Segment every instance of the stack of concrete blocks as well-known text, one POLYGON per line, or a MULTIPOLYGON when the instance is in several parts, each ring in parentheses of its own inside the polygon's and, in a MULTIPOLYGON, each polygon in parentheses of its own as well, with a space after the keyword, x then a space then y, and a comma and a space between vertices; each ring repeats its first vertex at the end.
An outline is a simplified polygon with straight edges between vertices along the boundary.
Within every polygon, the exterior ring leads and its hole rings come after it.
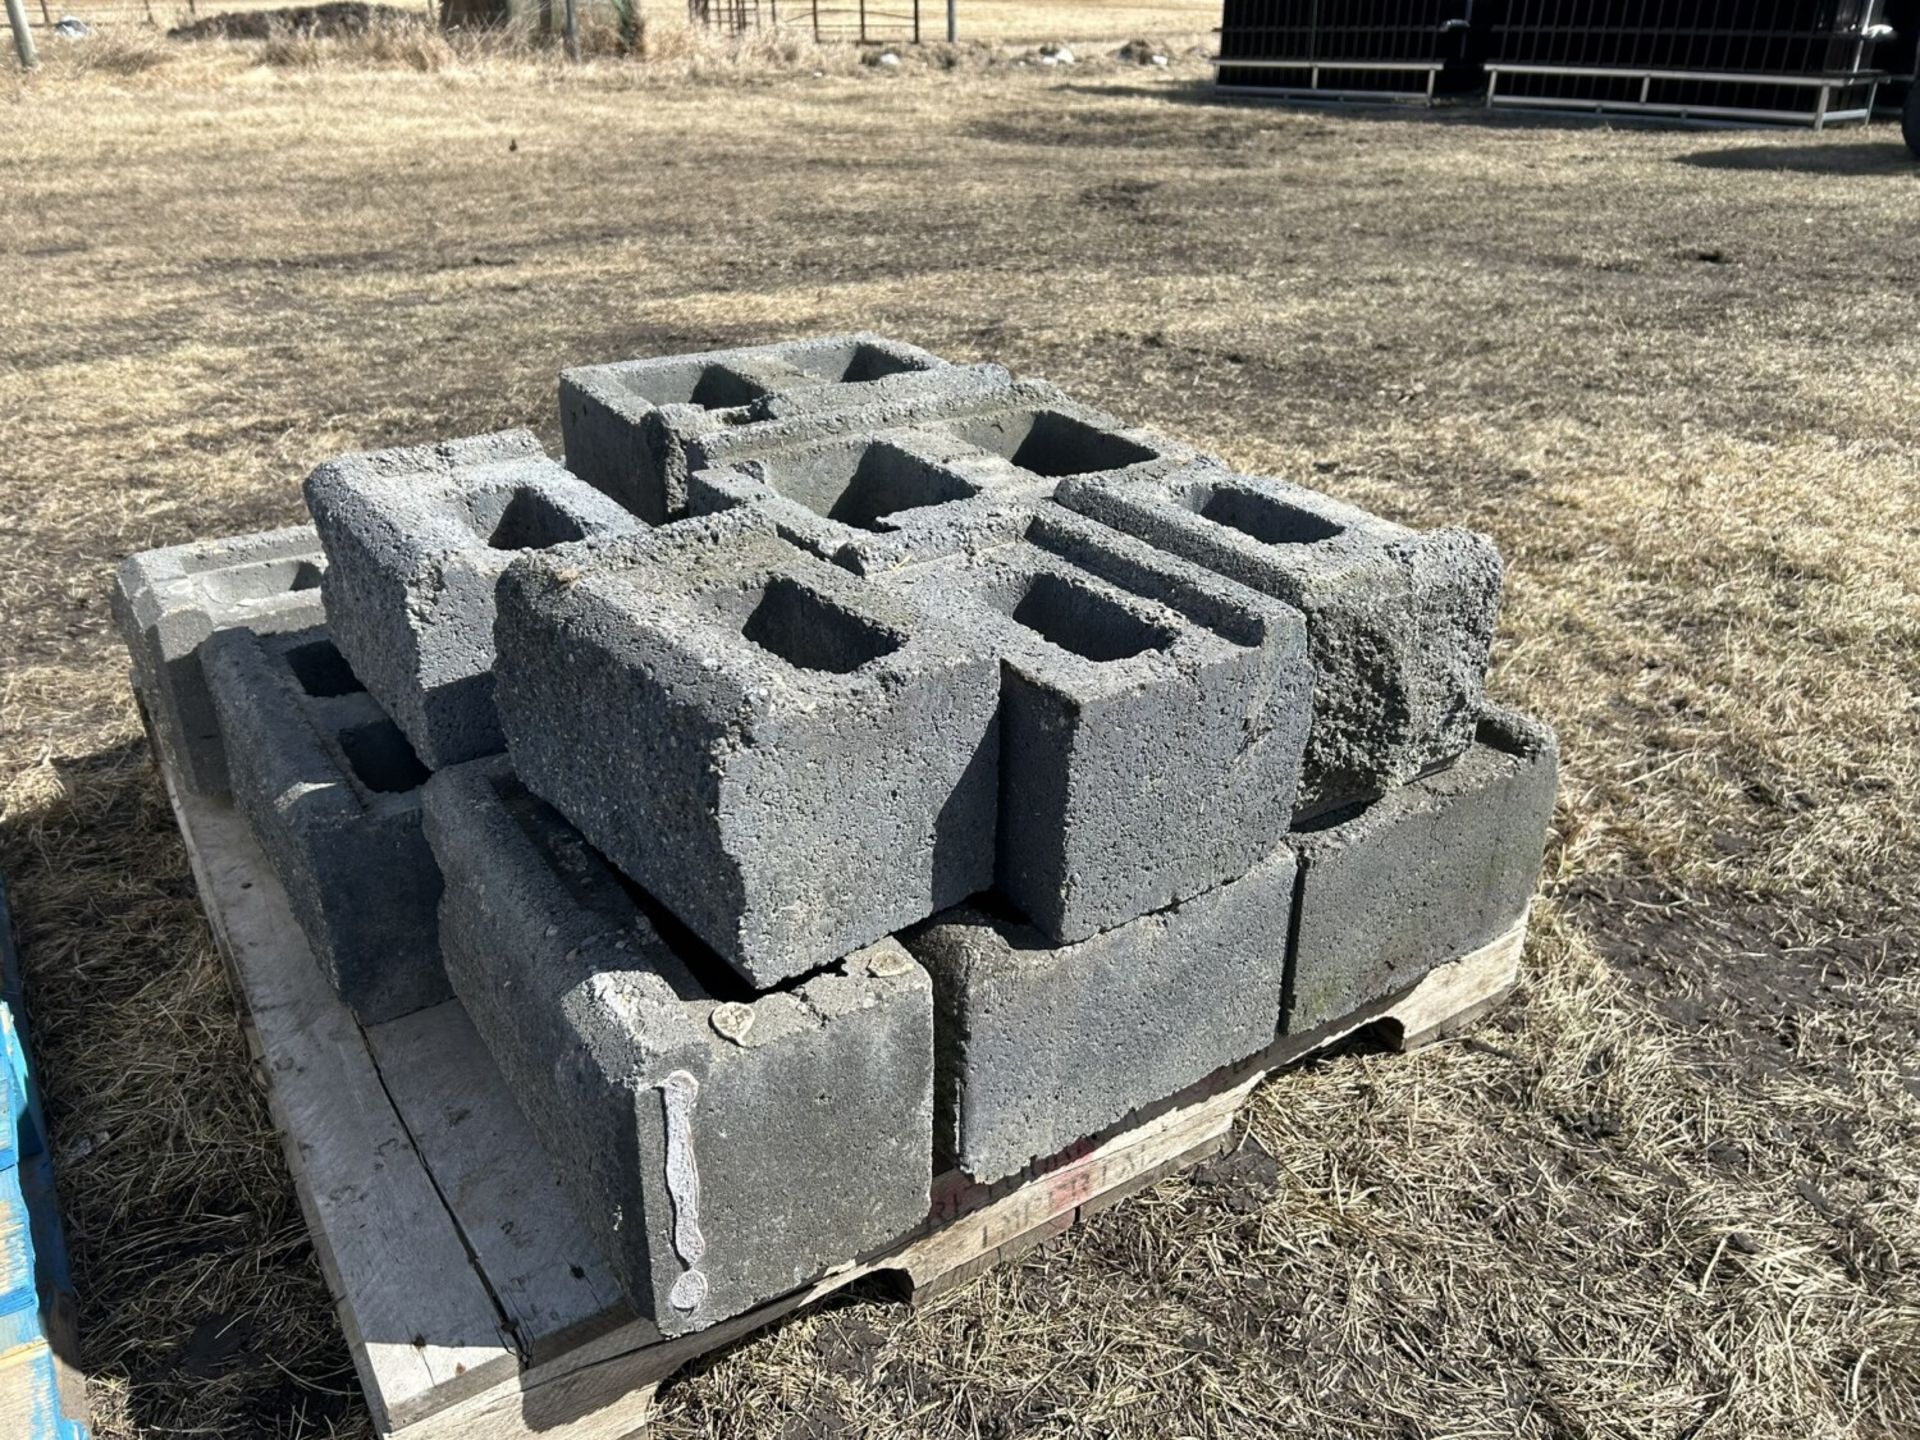
MULTIPOLYGON (((565 470, 521 432, 332 461, 307 481, 325 613, 278 625, 201 605, 198 670, 224 737, 233 792, 285 882, 320 962, 366 1021, 457 995, 638 1309, 668 1335, 703 1329, 923 1227, 937 1170, 993 1187, 1290 1036, 1322 1031, 1503 934, 1524 917, 1552 804, 1557 752, 1549 731, 1482 698, 1502 572, 1491 541, 1465 530, 1411 531, 1281 480, 1255 477, 991 365, 959 366, 873 335, 568 370, 560 379, 565 470)), ((152 652, 155 606, 129 584, 129 642, 152 652)), ((185 748, 145 682, 163 754, 185 748)))

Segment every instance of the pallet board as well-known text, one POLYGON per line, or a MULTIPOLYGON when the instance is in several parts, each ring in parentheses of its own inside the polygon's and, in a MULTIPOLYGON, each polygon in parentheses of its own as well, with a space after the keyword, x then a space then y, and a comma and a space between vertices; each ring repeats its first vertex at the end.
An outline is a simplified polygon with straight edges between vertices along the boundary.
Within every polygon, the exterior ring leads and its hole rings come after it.
POLYGON ((296 1188, 379 1434, 404 1440, 470 1440, 538 1436, 546 1440, 614 1440, 646 1425, 655 1388, 683 1365, 868 1275, 893 1274, 917 1299, 966 1280, 1144 1186, 1227 1147, 1239 1106, 1266 1075, 1358 1029, 1384 1025, 1406 1046, 1479 1016, 1515 984, 1526 919, 1493 942, 1434 971, 1416 986, 1307 1035, 1293 1036, 1019 1175, 983 1188, 952 1172, 934 1179, 932 1213, 918 1235, 789 1295, 694 1335, 667 1340, 628 1308, 556 1180, 552 1167, 457 1001, 363 1029, 327 986, 245 821, 225 802, 189 794, 169 773, 165 779, 214 936, 232 979, 296 1188))

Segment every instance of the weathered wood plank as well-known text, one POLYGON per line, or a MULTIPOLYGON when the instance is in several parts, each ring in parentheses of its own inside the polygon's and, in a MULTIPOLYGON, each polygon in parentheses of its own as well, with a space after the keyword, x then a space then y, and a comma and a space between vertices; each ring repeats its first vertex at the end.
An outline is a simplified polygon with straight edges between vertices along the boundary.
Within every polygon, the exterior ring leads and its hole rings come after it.
POLYGON ((360 1029, 326 983, 244 821, 227 804, 186 793, 168 777, 168 786, 211 926, 243 991, 254 1043, 269 1080, 269 1102, 301 1203, 377 1425, 387 1431, 518 1372, 519 1360, 506 1326, 385 1089, 360 1029))
POLYGON ((455 1000, 364 1030, 381 1078, 528 1360, 537 1362, 635 1318, 560 1184, 556 1171, 461 1006, 455 1000))
POLYGON ((1399 1048, 1409 1050, 1469 1027, 1506 997, 1517 984, 1529 919, 1524 914, 1511 929, 1477 950, 1431 972, 1389 1016, 1400 1028, 1399 1048))

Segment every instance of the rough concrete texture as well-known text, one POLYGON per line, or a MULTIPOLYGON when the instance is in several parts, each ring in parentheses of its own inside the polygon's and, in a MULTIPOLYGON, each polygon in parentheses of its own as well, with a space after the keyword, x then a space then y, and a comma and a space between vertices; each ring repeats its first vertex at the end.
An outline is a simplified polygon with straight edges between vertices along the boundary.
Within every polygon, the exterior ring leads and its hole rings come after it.
POLYGON ((1270 1044, 1276 1033, 1295 871, 1293 855, 1282 847, 1237 880, 1074 945, 1054 947, 1032 928, 966 905, 900 937, 933 978, 936 1011, 935 1145, 968 1175, 986 1183, 1097 1132, 1270 1044))
POLYGON ((142 699, 160 757, 192 791, 209 795, 224 794, 229 786, 218 723, 202 672, 200 646, 216 630, 244 624, 264 634, 308 627, 323 620, 320 584, 325 558, 313 527, 303 526, 142 552, 121 562, 111 599, 112 611, 131 654, 133 680, 142 699))
POLYGON ((978 641, 784 540, 764 513, 745 509, 518 558, 501 583, 496 631, 498 704, 516 769, 528 786, 556 806, 615 862, 757 986, 810 971, 985 887, 991 880, 996 783, 998 663, 978 641))
POLYGON ((548 458, 531 432, 515 430, 444 443, 347 456, 322 465, 308 478, 304 491, 330 562, 322 589, 333 640, 430 769, 499 751, 503 744, 492 700, 494 588, 515 552, 639 528, 631 514, 548 458))
POLYGON ((208 685, 226 743, 234 799, 287 892, 292 911, 325 974, 362 1023, 378 1023, 445 1000, 449 993, 438 951, 436 915, 442 880, 421 829, 421 786, 428 774, 401 733, 359 682, 322 627, 267 637, 245 628, 218 631, 203 649, 208 685))
POLYGON ((886 582, 990 645, 1002 660, 996 889, 1055 943, 1075 942, 1242 875, 1285 838, 1312 711, 1304 622, 1298 611, 1051 504, 1041 505, 1018 542, 896 572, 886 582))
POLYGON ((526 791, 499 757, 442 771, 427 785, 427 833, 448 877, 440 924, 451 982, 554 1160, 635 1308, 669 1334, 699 1329, 805 1284, 830 1268, 891 1243, 922 1223, 929 1208, 933 1006, 927 974, 889 938, 790 988, 756 994, 645 895, 621 879, 556 812, 526 791))
POLYGON ((1430 969, 1493 940, 1523 917, 1535 887, 1556 791, 1558 741, 1545 725, 1513 712, 1487 707, 1478 723, 1475 741, 1453 766, 1388 793, 1354 813, 1336 813, 1294 833, 1289 842, 1300 862, 1300 877, 1283 1028, 1288 1033, 1302 1033, 1415 983, 1430 969))
POLYGON ((567 466, 653 525, 685 515, 689 445, 702 436, 790 423, 811 424, 821 433, 893 423, 885 418, 859 423, 846 418, 856 411, 915 414, 976 404, 1007 387, 1011 378, 999 365, 954 366, 916 347, 864 332, 844 336, 575 368, 560 374, 560 411, 567 466))
POLYGON ((1379 794, 1463 753, 1473 735, 1503 579, 1500 558, 1489 537, 1456 527, 1418 533, 1289 482, 1196 469, 1165 479, 1143 482, 1092 479, 1065 482, 1057 495, 1061 503, 1295 606, 1306 615, 1314 671, 1315 713, 1300 796, 1303 816, 1379 794))
POLYGON ((822 437, 812 419, 713 434, 690 447, 698 468, 689 481, 689 510, 702 514, 748 503, 765 507, 810 548, 854 573, 878 574, 926 559, 1015 539, 1031 512, 1069 475, 1140 479, 1169 473, 1201 460, 1192 447, 1077 404, 1044 381, 1020 381, 992 407, 973 413, 822 437))

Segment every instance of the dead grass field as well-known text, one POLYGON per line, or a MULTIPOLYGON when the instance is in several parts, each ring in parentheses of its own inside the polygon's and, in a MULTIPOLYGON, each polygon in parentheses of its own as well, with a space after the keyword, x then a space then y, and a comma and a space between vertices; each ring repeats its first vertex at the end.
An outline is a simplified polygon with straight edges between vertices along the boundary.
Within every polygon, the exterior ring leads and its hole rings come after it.
POLYGON ((555 441, 554 374, 562 364, 866 326, 1051 378, 1100 405, 1415 523, 1462 519, 1494 534, 1511 565, 1494 690, 1555 722, 1567 757, 1523 993, 1469 1039, 1406 1059, 1349 1054, 1267 1088, 1236 1160, 1175 1180, 919 1313, 849 1300, 724 1354, 667 1391, 662 1436, 1536 1437, 1540 1440, 1888 1440, 1920 1434, 1920 981, 1914 955, 1920 754, 1920 174, 1886 128, 1816 137, 1486 123, 1476 116, 1293 112, 1202 103, 1203 66, 864 70, 856 62, 584 67, 455 55, 337 59, 222 48, 119 65, 56 55, 40 77, 2 81, 0 567, 0 861, 13 879, 103 1437, 363 1435, 364 1414, 130 704, 105 598, 111 564, 131 549, 294 521, 304 471, 329 453, 529 423, 555 441))
MULTIPOLYGON (((1116 45, 1137 37, 1162 40, 1205 36, 1220 23, 1220 0, 1114 0, 957 0, 958 35, 963 41, 1013 45, 1057 42, 1116 45)), ((38 0, 28 0, 29 20, 37 26, 69 14, 93 24, 124 29, 149 25, 169 27, 214 15, 284 8, 291 0, 196 0, 192 7, 184 0, 69 0, 40 9, 38 0)), ((686 26, 685 5, 642 0, 640 8, 650 27, 669 31, 686 26)), ((920 0, 924 38, 931 40, 945 36, 945 0, 920 0)), ((810 10, 806 0, 789 0, 764 9, 790 28, 807 24, 810 10)), ((910 15, 911 0, 870 0, 874 14, 910 15)), ((580 0, 580 12, 603 21, 610 13, 609 0, 580 0)), ((398 9, 431 13, 424 0, 379 0, 398 9)), ((855 0, 822 0, 823 7, 845 11, 855 0)), ((899 34, 877 21, 875 33, 899 34)))

